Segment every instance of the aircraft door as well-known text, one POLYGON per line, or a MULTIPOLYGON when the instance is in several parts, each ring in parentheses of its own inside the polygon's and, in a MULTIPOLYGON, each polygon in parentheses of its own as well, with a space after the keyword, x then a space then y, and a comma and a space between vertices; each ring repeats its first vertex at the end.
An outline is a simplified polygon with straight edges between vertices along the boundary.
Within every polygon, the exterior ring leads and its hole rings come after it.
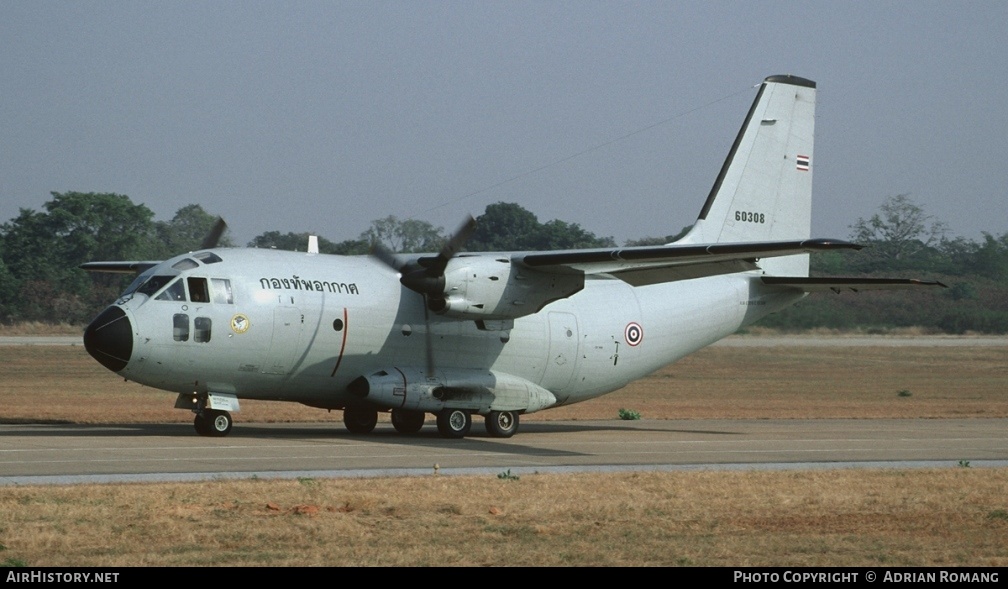
POLYGON ((549 344, 549 354, 541 385, 555 395, 559 402, 563 403, 569 395, 568 389, 576 368, 578 357, 578 350, 580 338, 576 316, 572 314, 563 312, 549 312, 548 317, 550 335, 549 344))
POLYGON ((272 337, 269 351, 263 364, 263 373, 280 375, 287 374, 291 369, 300 348, 299 342, 304 326, 304 316, 299 308, 292 306, 281 306, 274 309, 274 317, 272 337))

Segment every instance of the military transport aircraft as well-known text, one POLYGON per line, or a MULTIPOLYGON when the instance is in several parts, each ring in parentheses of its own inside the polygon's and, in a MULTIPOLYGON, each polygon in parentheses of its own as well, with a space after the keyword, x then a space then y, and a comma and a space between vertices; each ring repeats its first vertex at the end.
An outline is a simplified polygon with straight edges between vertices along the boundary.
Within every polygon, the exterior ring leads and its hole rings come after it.
POLYGON ((846 241, 810 238, 815 82, 784 74, 765 78, 694 226, 683 239, 663 246, 528 252, 467 253, 463 247, 475 224, 470 217, 438 253, 402 255, 379 249, 369 256, 342 256, 270 250, 214 247, 225 225, 219 224, 201 249, 161 262, 89 262, 81 267, 90 271, 139 273, 132 285, 85 329, 84 346, 99 363, 128 380, 179 394, 175 406, 193 411, 196 432, 210 436, 228 435, 241 399, 292 401, 319 408, 342 410, 345 427, 354 434, 371 433, 381 412, 389 412, 396 431, 417 433, 432 413, 441 436, 459 439, 469 434, 474 413, 483 417, 490 437, 511 437, 518 429, 520 415, 587 400, 613 391, 803 298, 808 292, 914 287, 941 283, 899 279, 809 278, 809 253, 860 247, 846 241))

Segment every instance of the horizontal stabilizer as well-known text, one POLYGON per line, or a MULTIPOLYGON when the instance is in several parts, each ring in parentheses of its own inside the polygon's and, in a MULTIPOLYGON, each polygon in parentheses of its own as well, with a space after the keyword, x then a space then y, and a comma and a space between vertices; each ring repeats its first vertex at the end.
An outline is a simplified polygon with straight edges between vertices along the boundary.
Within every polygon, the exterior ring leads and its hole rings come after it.
POLYGON ((946 284, 936 281, 925 281, 914 279, 842 277, 787 277, 763 276, 762 280, 765 285, 791 287, 807 292, 822 292, 831 291, 837 293, 847 290, 854 292, 866 290, 899 290, 920 287, 939 287, 946 288, 946 284))

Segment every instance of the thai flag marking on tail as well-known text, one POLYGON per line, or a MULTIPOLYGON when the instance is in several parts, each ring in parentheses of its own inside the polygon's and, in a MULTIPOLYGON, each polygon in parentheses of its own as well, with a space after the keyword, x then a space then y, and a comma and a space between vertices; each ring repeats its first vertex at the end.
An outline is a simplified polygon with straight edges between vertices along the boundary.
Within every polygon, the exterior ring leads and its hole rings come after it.
POLYGON ((810 164, 810 160, 809 156, 805 155, 796 155, 797 165, 797 170, 802 171, 808 171, 810 164))

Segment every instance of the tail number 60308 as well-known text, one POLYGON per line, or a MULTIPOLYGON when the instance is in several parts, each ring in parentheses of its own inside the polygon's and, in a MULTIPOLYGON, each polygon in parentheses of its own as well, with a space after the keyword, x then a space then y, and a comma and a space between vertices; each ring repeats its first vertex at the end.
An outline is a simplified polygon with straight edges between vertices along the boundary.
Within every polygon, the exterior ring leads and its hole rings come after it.
POLYGON ((763 213, 744 211, 735 211, 735 220, 737 221, 755 223, 763 223, 766 221, 763 213))

